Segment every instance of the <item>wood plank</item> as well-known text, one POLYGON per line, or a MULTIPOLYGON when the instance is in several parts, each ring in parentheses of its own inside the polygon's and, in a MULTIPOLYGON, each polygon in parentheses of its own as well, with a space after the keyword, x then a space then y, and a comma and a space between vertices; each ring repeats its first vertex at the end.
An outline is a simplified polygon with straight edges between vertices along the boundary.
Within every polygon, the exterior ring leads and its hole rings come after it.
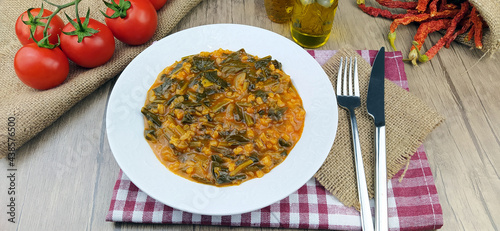
POLYGON ((55 123, 27 144, 18 150, 16 162, 18 166, 18 188, 16 197, 20 203, 17 207, 19 214, 14 228, 20 230, 64 230, 69 223, 73 227, 87 227, 92 217, 94 204, 99 202, 95 200, 96 180, 99 169, 97 164, 101 158, 100 154, 102 131, 104 125, 103 118, 105 109, 102 105, 106 103, 110 85, 104 85, 84 100, 75 106, 55 123))

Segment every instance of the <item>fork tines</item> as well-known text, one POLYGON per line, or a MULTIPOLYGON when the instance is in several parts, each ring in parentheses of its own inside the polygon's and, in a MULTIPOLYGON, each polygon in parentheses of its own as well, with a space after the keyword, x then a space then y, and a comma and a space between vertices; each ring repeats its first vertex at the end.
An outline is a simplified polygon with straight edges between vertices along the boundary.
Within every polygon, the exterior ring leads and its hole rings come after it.
POLYGON ((341 57, 338 75, 337 80, 337 94, 339 95, 360 96, 359 86, 357 66, 357 57, 354 57, 354 65, 352 57, 350 57, 349 67, 349 71, 347 71, 348 63, 348 57, 345 58, 345 64, 342 57, 341 57), (344 69, 342 77, 342 68, 344 69), (349 78, 347 77, 347 73, 349 73, 349 78), (354 72, 353 69, 353 64, 354 66, 354 72))

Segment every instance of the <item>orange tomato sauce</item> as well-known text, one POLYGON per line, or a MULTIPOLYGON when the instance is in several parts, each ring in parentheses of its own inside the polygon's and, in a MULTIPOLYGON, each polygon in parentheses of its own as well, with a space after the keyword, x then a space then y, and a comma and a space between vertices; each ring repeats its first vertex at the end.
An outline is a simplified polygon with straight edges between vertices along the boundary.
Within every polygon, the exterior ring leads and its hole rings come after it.
POLYGON ((141 111, 144 115, 145 125, 144 135, 158 159, 175 174, 196 182, 219 186, 238 185, 245 181, 263 176, 284 161, 301 136, 306 113, 303 107, 301 98, 293 85, 289 76, 282 71, 281 64, 269 56, 261 58, 248 54, 242 49, 236 52, 220 49, 212 52, 203 52, 183 58, 162 71, 148 92, 145 104, 141 111))

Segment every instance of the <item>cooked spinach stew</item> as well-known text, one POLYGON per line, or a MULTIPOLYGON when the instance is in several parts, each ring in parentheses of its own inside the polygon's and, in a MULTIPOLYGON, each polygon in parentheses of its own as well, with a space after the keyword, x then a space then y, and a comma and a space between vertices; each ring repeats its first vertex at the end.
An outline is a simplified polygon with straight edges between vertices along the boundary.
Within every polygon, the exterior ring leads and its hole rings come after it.
POLYGON ((237 185, 247 180, 263 176, 284 161, 301 136, 306 112, 303 107, 301 98, 293 85, 289 76, 283 72, 281 63, 268 56, 261 58, 246 53, 244 49, 233 51, 220 49, 212 52, 205 52, 185 57, 163 70, 148 92, 145 104, 141 111, 144 116, 145 124, 144 136, 161 162, 175 174, 200 183, 220 186, 237 185))

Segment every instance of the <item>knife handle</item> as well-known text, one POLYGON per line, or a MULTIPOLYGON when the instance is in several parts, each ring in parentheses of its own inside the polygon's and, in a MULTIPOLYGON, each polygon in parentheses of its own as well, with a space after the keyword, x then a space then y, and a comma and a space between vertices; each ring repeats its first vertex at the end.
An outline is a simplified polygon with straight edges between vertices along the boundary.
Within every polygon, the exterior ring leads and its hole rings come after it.
POLYGON ((376 152, 375 159, 376 157, 375 164, 376 177, 375 184, 375 231, 388 231, 388 209, 387 186, 387 173, 386 140, 386 131, 385 126, 377 126, 375 136, 375 148, 376 152))

